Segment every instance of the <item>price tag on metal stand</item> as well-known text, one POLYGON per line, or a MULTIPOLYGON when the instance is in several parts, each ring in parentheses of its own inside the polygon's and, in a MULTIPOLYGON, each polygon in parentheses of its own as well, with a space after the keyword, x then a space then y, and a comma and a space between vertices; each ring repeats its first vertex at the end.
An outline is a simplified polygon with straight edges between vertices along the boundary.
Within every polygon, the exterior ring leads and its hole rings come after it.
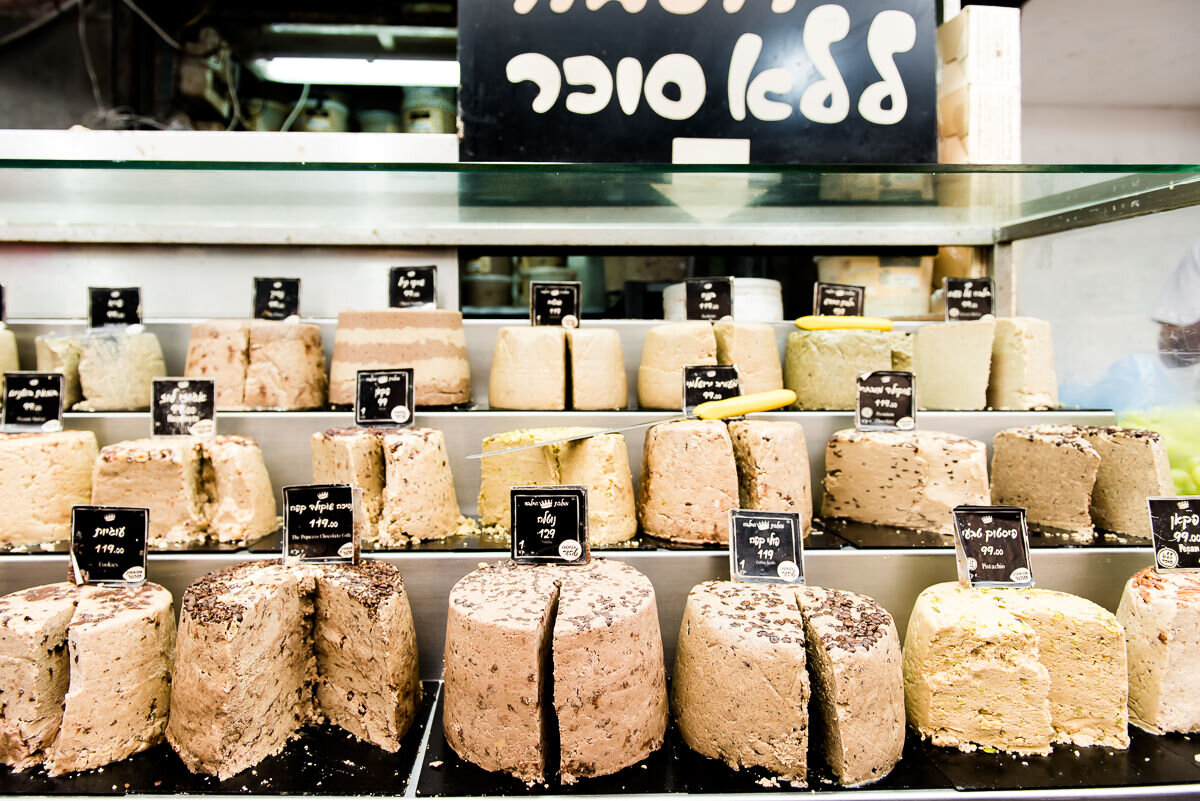
POLYGON ((142 324, 141 287, 89 287, 89 301, 88 326, 93 329, 109 327, 124 327, 142 324))
POLYGON ((1019 507, 962 505, 953 510, 959 582, 971 587, 1030 587, 1034 584, 1031 569, 1025 509, 1019 507))
POLYGON ((400 266, 392 267, 389 272, 389 306, 393 308, 437 308, 436 265, 424 265, 422 266, 400 266))
POLYGON ((184 436, 213 437, 216 432, 215 380, 203 378, 157 378, 152 380, 151 413, 153 435, 158 436, 184 436))
POLYGON ((511 555, 514 562, 529 563, 585 564, 590 558, 587 530, 588 515, 587 488, 581 485, 513 486, 510 491, 512 544, 511 555))
POLYGON ((298 558, 303 562, 357 563, 359 558, 361 516, 360 512, 361 490, 346 484, 316 484, 283 487, 284 507, 283 553, 285 558, 298 558))
POLYGON ((300 278, 286 278, 254 277, 253 282, 253 318, 258 319, 278 321, 299 316, 300 278))
POLYGON ((1160 571, 1183 570, 1200 570, 1200 496, 1182 496, 1178 497, 1157 497, 1147 499, 1151 523, 1156 569, 1160 571))
POLYGON ((685 366, 683 372, 683 414, 690 416, 696 406, 704 402, 721 400, 741 395, 740 382, 737 367, 730 365, 701 365, 697 366, 685 366))
POLYGON ((77 584, 139 585, 145 581, 149 511, 143 508, 79 505, 72 508, 70 544, 70 562, 72 579, 77 584))
POLYGON ((916 402, 913 374, 902 371, 875 371, 859 374, 857 378, 855 426, 859 430, 894 430, 907 431, 915 428, 916 402))
POLYGON ((945 317, 946 321, 968 321, 994 315, 994 281, 989 278, 968 279, 954 278, 944 278, 945 307, 946 305, 945 317))
POLYGON ((727 277, 711 278, 688 278, 685 283, 685 312, 687 320, 714 321, 733 317, 733 278, 727 277))
POLYGON ((530 311, 530 320, 532 325, 562 326, 568 328, 575 328, 579 326, 582 310, 581 302, 582 294, 582 282, 547 282, 531 281, 529 287, 530 311))
POLYGON ((414 373, 413 367, 385 370, 361 370, 356 373, 355 421, 358 426, 392 426, 407 427, 413 424, 415 404, 414 373))
POLYGON ((56 432, 63 430, 63 391, 64 377, 61 373, 18 372, 4 373, 4 393, 1 430, 10 433, 27 431, 56 432))
POLYGON ((802 538, 798 514, 734 509, 729 512, 730 569, 731 577, 738 581, 772 583, 804 583, 802 538))
POLYGON ((857 285, 826 283, 817 282, 814 288, 813 314, 817 316, 862 316, 864 312, 865 292, 865 287, 857 285))

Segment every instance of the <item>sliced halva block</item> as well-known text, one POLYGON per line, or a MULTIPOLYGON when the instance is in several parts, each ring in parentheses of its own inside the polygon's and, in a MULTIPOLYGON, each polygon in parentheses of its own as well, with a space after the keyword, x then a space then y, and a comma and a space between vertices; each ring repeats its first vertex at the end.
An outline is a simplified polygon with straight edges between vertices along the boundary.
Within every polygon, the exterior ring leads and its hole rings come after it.
POLYGON ((1037 425, 1003 430, 993 440, 992 499, 996 504, 1018 506, 1026 509, 1027 520, 1034 525, 1089 536, 1094 532, 1089 508, 1102 458, 1078 427, 1066 425, 1037 425))
POLYGON ((783 388, 783 373, 774 327, 764 323, 745 323, 723 320, 713 324, 717 348, 717 362, 722 365, 734 365, 737 369, 742 394, 751 394, 783 388))
POLYGON ((946 433, 926 430, 908 431, 860 431, 850 429, 834 432, 827 446, 822 515, 867 523, 953 534, 952 510, 960 504, 989 504, 986 446, 981 442, 946 433))
POLYGON ((942 410, 983 410, 986 405, 996 323, 992 318, 921 326, 915 333, 913 364, 919 407, 923 409, 942 410))
POLYGON ((1059 405, 1051 326, 1047 321, 1026 317, 1001 318, 996 321, 988 391, 988 407, 999 410, 1056 409, 1059 405))
POLYGON ((892 347, 887 334, 880 330, 844 330, 794 331, 788 337, 785 360, 784 386, 797 394, 795 408, 803 410, 839 410, 856 408, 857 375, 864 372, 893 370, 892 347))
POLYGON ((493 353, 489 383, 488 404, 494 409, 562 410, 566 408, 566 350, 565 329, 556 326, 501 327, 493 353))
POLYGON ((623 409, 628 407, 628 387, 621 341, 616 329, 588 328, 567 329, 566 334, 570 364, 571 408, 579 410, 596 410, 623 409))
POLYGON ((682 409, 684 366, 717 365, 717 346, 712 324, 701 320, 657 326, 649 330, 645 338, 638 370, 637 386, 638 406, 643 409, 682 409))
POLYGON ((802 426, 795 422, 758 420, 736 420, 727 425, 733 446, 738 475, 740 507, 746 509, 779 512, 791 512, 799 515, 803 533, 811 529, 813 507, 811 491, 811 478, 806 442, 802 426))
POLYGON ((1171 496, 1175 494, 1165 442, 1161 434, 1153 431, 1112 427, 1085 427, 1081 432, 1099 455, 1100 463, 1091 497, 1090 514, 1096 526, 1105 530, 1148 538, 1152 536, 1147 499, 1153 497, 1171 496))
POLYGON ((648 430, 645 437, 638 507, 639 520, 645 533, 659 538, 688 543, 728 542, 728 512, 739 505, 738 477, 732 442, 725 423, 721 421, 685 420, 656 425, 648 430))
POLYGON ((1159 572, 1151 567, 1139 571, 1126 583, 1116 615, 1124 628, 1127 652, 1130 721, 1140 728, 1155 733, 1200 731, 1200 699, 1194 691, 1194 681, 1200 666, 1200 574, 1185 571, 1159 572))

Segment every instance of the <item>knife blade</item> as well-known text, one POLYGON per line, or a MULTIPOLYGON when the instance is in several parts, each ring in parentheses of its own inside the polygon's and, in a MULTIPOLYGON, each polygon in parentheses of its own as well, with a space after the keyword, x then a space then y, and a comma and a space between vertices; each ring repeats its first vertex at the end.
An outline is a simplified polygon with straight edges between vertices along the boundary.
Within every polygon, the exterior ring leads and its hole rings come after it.
POLYGON ((746 395, 742 395, 716 401, 709 401, 696 405, 692 415, 659 419, 646 422, 585 433, 497 450, 468 455, 466 459, 477 459, 555 445, 605 434, 617 433, 660 424, 691 419, 713 420, 730 418, 761 411, 768 411, 791 405, 797 399, 794 391, 782 389, 746 395))

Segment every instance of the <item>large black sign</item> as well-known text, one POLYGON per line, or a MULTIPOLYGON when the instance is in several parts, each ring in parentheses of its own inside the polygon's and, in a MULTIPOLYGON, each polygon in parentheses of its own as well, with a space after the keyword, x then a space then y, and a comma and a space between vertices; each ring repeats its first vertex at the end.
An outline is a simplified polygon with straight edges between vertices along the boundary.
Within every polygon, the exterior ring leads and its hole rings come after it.
POLYGON ((359 370, 356 375, 355 422, 361 426, 393 426, 406 427, 412 425, 414 412, 414 367, 385 370, 359 370))
POLYGON ((300 278, 255 277, 253 281, 253 317, 257 319, 280 321, 299 314, 300 278))
POLYGON ((739 376, 736 366, 729 365, 684 366, 683 403, 683 411, 685 415, 691 415, 696 406, 705 402, 723 400, 727 398, 739 396, 741 392, 739 376))
POLYGON ((803 583, 802 541, 798 514, 794 513, 766 512, 736 509, 730 511, 730 539, 731 575, 734 580, 779 583, 803 583))
POLYGON ((119 327, 142 324, 141 293, 140 287, 89 287, 89 305, 88 324, 90 328, 119 327))
POLYGON ((62 430, 63 402, 63 375, 59 373, 15 372, 5 372, 4 377, 4 392, 2 418, 2 428, 6 431, 42 431, 53 432, 62 430))
MULTIPOLYGON (((899 163, 936 161, 935 116, 935 0, 796 0, 792 2, 716 0, 460 0, 459 11, 460 102, 464 132, 463 160, 671 163, 700 139, 716 139, 748 150, 751 163, 899 163)), ((721 163, 735 160, 724 153, 690 160, 721 163)))
POLYGON ((70 543, 70 558, 72 578, 76 584, 141 584, 146 577, 148 510, 144 508, 93 506, 81 505, 72 507, 72 521, 70 543))
POLYGON ((989 278, 978 278, 968 279, 948 277, 944 279, 944 287, 946 311, 945 315, 946 321, 962 321, 977 320, 985 316, 994 314, 994 281, 989 278))
POLYGON ((1148 498, 1149 512, 1151 519, 1156 568, 1160 570, 1191 570, 1200 569, 1200 497, 1148 498))
POLYGON ((284 509, 283 553, 285 557, 296 557, 303 561, 357 563, 360 545, 356 517, 359 491, 347 484, 315 484, 283 487, 284 509))
POLYGON ((974 587, 1033 587, 1025 509, 1017 507, 962 505, 953 510, 960 581, 974 587))
POLYGON ((555 485, 514 487, 510 488, 511 512, 511 557, 515 562, 532 563, 581 564, 587 562, 590 556, 587 533, 587 488, 579 485, 555 485))
POLYGON ((728 277, 718 278, 688 278, 685 283, 685 316, 686 320, 715 321, 732 316, 733 296, 733 279, 728 277))
POLYGON ((865 302, 865 287, 858 285, 827 283, 817 282, 814 287, 814 307, 813 314, 819 316, 862 316, 865 302))
POLYGON ((153 435, 158 436, 200 436, 207 437, 215 435, 215 380, 203 378, 157 378, 152 380, 151 413, 153 435))
POLYGON ((428 265, 424 266, 402 266, 392 267, 389 272, 389 307, 396 308, 424 307, 429 308, 436 307, 437 300, 436 279, 436 266, 428 265))
POLYGON ((855 425, 858 430, 911 430, 915 428, 915 413, 917 409, 913 373, 901 371, 875 371, 857 376, 855 425))
POLYGON ((532 325, 545 325, 575 328, 579 325, 582 307, 582 282, 549 282, 531 281, 529 285, 530 317, 532 325))

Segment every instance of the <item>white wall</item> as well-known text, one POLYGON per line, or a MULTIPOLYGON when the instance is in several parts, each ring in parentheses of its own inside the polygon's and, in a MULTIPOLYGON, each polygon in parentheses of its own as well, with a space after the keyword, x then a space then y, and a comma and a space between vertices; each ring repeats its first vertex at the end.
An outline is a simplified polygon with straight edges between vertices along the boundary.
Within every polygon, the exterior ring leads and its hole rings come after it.
POLYGON ((1026 103, 1023 107, 1023 160, 1027 163, 1099 163, 1128 164, 1151 163, 1200 164, 1200 108, 1189 108, 1046 106, 1026 103))

